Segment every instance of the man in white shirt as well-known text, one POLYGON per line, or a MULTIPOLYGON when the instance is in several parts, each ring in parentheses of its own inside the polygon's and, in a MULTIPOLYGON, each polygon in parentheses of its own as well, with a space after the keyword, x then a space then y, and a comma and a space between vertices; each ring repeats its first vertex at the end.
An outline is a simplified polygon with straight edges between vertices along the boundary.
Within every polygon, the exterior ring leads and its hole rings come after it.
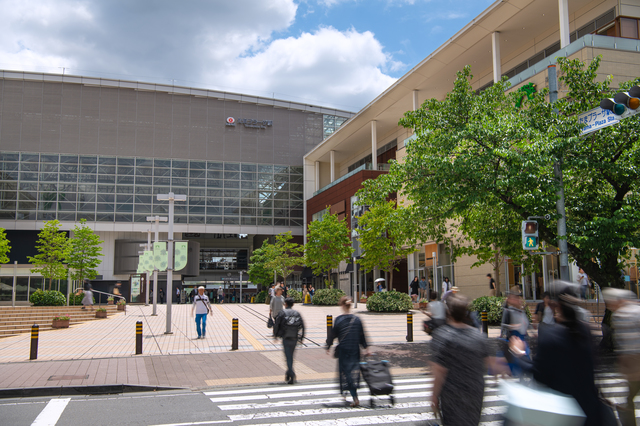
POLYGON ((198 336, 197 339, 204 339, 206 336, 206 321, 207 315, 210 311, 210 304, 208 296, 205 294, 203 285, 198 288, 198 294, 194 297, 193 301, 192 312, 192 316, 195 315, 195 318, 198 336))
POLYGON ((589 282, 587 274, 586 274, 582 268, 579 268, 579 272, 577 276, 577 280, 580 287, 581 295, 582 299, 586 299, 588 286, 589 286, 589 282))

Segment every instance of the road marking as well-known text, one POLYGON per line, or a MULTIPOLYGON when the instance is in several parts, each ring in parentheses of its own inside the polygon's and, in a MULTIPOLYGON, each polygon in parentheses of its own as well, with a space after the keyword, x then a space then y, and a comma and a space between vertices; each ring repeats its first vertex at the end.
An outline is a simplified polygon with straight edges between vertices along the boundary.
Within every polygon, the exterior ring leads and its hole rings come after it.
POLYGON ((59 399, 51 399, 49 402, 40 413, 31 426, 55 426, 71 398, 61 398, 59 399))
POLYGON ((207 421, 199 422, 179 423, 165 424, 149 425, 152 426, 191 426, 202 425, 215 424, 226 423, 230 423, 233 421, 229 420, 221 420, 217 421, 207 421))
POLYGON ((404 414, 377 416, 351 417, 339 419, 322 420, 302 422, 264 424, 246 425, 249 426, 353 426, 367 424, 380 424, 406 422, 418 422, 435 419, 434 413, 424 413, 422 414, 404 414))
MULTIPOLYGON (((260 351, 264 351, 265 347, 255 338, 241 325, 239 323, 238 330, 248 342, 252 345, 254 349, 260 351)), ((233 318, 220 304, 214 304, 223 314, 231 323, 233 318)))

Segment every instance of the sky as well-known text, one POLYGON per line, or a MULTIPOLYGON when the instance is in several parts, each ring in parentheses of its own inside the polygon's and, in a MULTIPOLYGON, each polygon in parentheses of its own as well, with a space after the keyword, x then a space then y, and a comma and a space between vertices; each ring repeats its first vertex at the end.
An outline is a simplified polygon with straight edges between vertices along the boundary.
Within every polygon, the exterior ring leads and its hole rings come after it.
POLYGON ((357 112, 457 32, 491 4, 494 0, 230 0, 0 0, 0 69, 102 77, 209 89, 282 99, 357 112))

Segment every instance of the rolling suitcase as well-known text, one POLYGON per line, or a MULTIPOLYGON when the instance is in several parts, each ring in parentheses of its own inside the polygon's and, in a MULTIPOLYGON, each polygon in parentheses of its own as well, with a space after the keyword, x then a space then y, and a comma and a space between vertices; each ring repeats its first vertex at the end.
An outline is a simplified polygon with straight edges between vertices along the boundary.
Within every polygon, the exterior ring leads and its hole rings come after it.
POLYGON ((393 395, 392 395, 394 387, 390 371, 390 367, 388 361, 382 360, 384 361, 375 361, 361 362, 360 367, 363 377, 370 390, 371 398, 371 407, 375 407, 374 397, 379 396, 388 395, 392 406, 395 402, 393 395))

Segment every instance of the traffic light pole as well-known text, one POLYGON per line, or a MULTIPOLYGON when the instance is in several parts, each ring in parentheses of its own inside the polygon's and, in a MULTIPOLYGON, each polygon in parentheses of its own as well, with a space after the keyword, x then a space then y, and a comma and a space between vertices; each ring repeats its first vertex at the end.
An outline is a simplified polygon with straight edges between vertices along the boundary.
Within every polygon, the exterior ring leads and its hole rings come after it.
MULTIPOLYGON (((562 161, 556 161, 553 166, 555 177, 559 185, 559 189, 556 193, 557 197, 556 206, 557 212, 560 217, 557 223, 558 247, 560 250, 559 258, 560 274, 560 280, 569 281, 568 249, 566 237, 566 215, 564 191, 564 186, 562 168, 562 161)), ((548 72, 549 90, 549 97, 550 103, 556 102, 558 97, 557 75, 555 65, 552 65, 547 68, 548 72)))

